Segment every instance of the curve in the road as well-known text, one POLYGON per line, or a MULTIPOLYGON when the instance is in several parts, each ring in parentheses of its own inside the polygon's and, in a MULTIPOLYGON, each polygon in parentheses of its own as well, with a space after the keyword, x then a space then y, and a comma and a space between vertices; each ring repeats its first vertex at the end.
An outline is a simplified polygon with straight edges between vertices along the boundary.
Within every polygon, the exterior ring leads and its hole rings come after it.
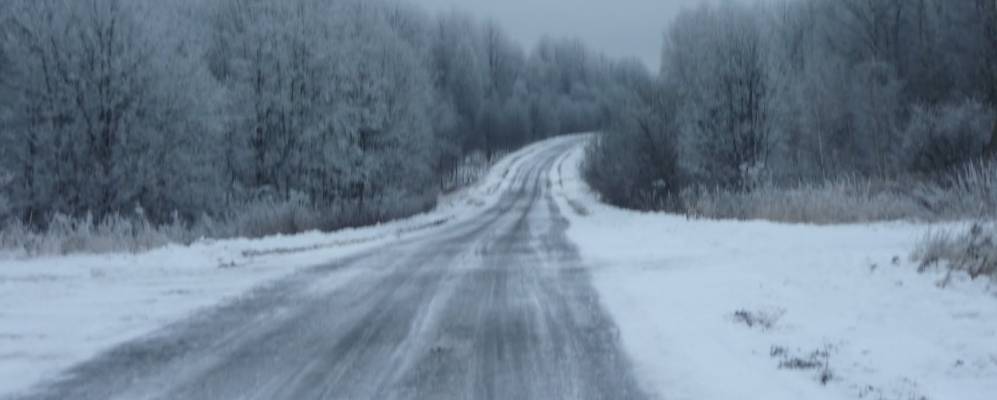
POLYGON ((541 144, 510 166, 496 203, 474 217, 420 237, 402 240, 369 252, 299 273, 225 306, 205 312, 148 338, 126 344, 70 371, 63 380, 38 389, 25 399, 543 399, 639 399, 647 397, 634 380, 629 362, 620 349, 615 325, 600 305, 588 273, 565 234, 568 224, 552 195, 551 171, 565 153, 581 145, 582 137, 541 144), (324 278, 349 270, 357 273, 347 284, 324 289, 324 278))

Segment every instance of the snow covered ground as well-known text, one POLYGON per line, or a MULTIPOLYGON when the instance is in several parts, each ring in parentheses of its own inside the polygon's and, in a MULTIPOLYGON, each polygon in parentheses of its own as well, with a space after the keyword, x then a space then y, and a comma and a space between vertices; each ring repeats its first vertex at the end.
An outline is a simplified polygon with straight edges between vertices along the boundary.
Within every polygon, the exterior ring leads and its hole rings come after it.
POLYGON ((946 289, 937 287, 941 274, 918 274, 907 258, 916 242, 935 226, 895 223, 826 227, 750 222, 695 221, 675 216, 624 211, 600 204, 578 177, 578 164, 583 156, 581 148, 561 160, 561 165, 553 170, 558 200, 571 219, 569 234, 594 272, 594 281, 604 303, 620 327, 623 345, 634 360, 640 377, 649 390, 669 399, 901 399, 992 400, 997 392, 997 299, 988 283, 959 279, 946 289))
MULTIPOLYGON (((987 283, 957 279, 947 288, 938 288, 939 274, 918 274, 906 258, 916 241, 936 226, 899 223, 822 227, 751 222, 690 221, 680 217, 624 211, 600 204, 579 178, 577 166, 584 153, 579 149, 566 155, 551 172, 550 183, 562 212, 572 220, 569 234, 593 272, 595 287, 619 326, 622 343, 635 362, 642 383, 662 398, 703 400, 720 399, 991 399, 997 391, 997 297, 987 283)), ((89 255, 25 259, 0 254, 0 397, 26 388, 115 345, 153 332, 204 308, 218 305, 301 269, 360 252, 405 237, 432 233, 437 227, 474 216, 492 202, 525 156, 557 142, 544 142, 506 157, 476 186, 447 197, 436 211, 393 223, 327 234, 316 233, 256 240, 203 241, 190 247, 172 247, 138 255, 89 255)), ((329 285, 347 285, 356 274, 348 270, 331 273, 329 285)))
MULTIPOLYGON (((140 254, 80 255, 24 259, 15 254, 0 254, 0 398, 25 389, 43 380, 53 378, 61 371, 116 345, 151 333, 200 310, 233 300, 253 289, 305 268, 329 262, 403 238, 431 233, 438 227, 466 218, 471 218, 494 201, 511 170, 517 168, 524 156, 551 143, 546 143, 524 149, 499 161, 477 185, 444 197, 435 211, 383 225, 328 233, 313 233, 251 240, 202 241, 189 247, 175 246, 140 254)), ((346 284, 355 274, 348 270, 334 273, 329 284, 346 284)))

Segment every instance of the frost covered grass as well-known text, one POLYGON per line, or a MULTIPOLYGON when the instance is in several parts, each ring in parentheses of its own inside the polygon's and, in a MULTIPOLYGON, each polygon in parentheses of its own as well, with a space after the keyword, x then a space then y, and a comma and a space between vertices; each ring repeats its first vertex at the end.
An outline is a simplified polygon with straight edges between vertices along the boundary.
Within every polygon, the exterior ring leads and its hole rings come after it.
POLYGON ((154 225, 140 215, 132 218, 114 214, 97 223, 90 215, 80 218, 73 218, 60 214, 55 216, 49 221, 47 229, 41 231, 18 221, 6 224, 0 231, 0 251, 13 251, 29 257, 44 255, 62 255, 78 253, 142 252, 172 244, 190 244, 203 232, 208 232, 212 230, 208 225, 188 226, 176 219, 170 224, 154 225))
POLYGON ((900 220, 937 221, 982 218, 997 218, 997 162, 976 162, 964 166, 945 174, 928 178, 908 178, 894 181, 851 178, 845 178, 818 183, 807 183, 789 187, 770 184, 761 185, 750 190, 698 189, 686 190, 682 196, 683 211, 690 217, 712 219, 758 220, 799 223, 832 224, 900 220))
POLYGON ((436 194, 402 196, 399 192, 398 196, 387 196, 369 200, 365 203, 345 202, 333 207, 316 207, 304 196, 293 196, 286 200, 276 200, 265 199, 252 202, 237 207, 235 212, 231 212, 223 224, 204 231, 210 237, 244 237, 257 238, 277 234, 287 235, 311 231, 330 231, 347 228, 376 224, 410 216, 430 210, 436 205, 436 194))
POLYGON ((948 282, 951 273, 958 272, 966 273, 973 279, 988 277, 997 282, 997 226, 990 224, 974 224, 963 234, 954 235, 949 231, 934 232, 928 235, 918 246, 912 254, 912 260, 920 264, 919 271, 924 272, 933 267, 941 266, 947 270, 949 274, 944 282, 948 282))
POLYGON ((204 215, 191 224, 175 216, 171 222, 158 224, 150 222, 140 211, 128 216, 113 214, 97 221, 90 215, 78 218, 57 214, 50 219, 44 228, 33 227, 16 220, 0 227, 0 251, 13 251, 29 257, 45 255, 65 255, 79 253, 92 253, 96 254, 120 252, 140 253, 172 244, 187 245, 201 239, 260 238, 275 235, 289 235, 312 231, 328 232, 340 229, 377 224, 411 216, 430 210, 436 205, 436 196, 410 196, 406 198, 386 198, 373 200, 363 207, 350 203, 329 209, 313 207, 306 199, 294 196, 287 200, 258 200, 241 205, 224 217, 217 219, 204 215))
MULTIPOLYGON (((187 246, 202 239, 260 238, 275 235, 289 235, 313 231, 328 232, 343 229, 383 223, 423 213, 437 206, 438 197, 434 194, 419 196, 397 194, 368 199, 365 203, 345 202, 334 207, 317 208, 304 195, 292 193, 287 199, 279 200, 267 197, 237 205, 227 215, 217 218, 204 215, 192 222, 185 221, 176 214, 169 222, 156 224, 150 221, 140 207, 128 215, 113 214, 98 221, 89 214, 78 218, 60 214, 52 216, 42 229, 15 219, 0 226, 0 251, 12 252, 29 257, 84 253, 99 254, 121 252, 140 253, 174 244, 187 246)), ((441 183, 441 192, 452 193, 473 185, 485 176, 493 165, 504 157, 504 153, 488 158, 476 153, 465 158, 441 183)), ((0 213, 4 210, 0 199, 0 213)))

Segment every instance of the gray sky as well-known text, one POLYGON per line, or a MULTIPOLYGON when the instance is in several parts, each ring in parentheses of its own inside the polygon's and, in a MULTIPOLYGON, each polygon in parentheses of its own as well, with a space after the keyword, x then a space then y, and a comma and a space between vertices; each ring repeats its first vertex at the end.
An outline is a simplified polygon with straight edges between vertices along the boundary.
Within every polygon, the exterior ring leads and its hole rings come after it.
POLYGON ((498 21, 512 38, 530 48, 545 34, 557 37, 578 37, 594 49, 613 57, 636 57, 644 61, 653 72, 658 70, 663 33, 667 25, 682 7, 692 6, 704 0, 406 0, 422 5, 430 11, 448 11, 454 8, 466 11, 479 17, 492 18, 498 21))

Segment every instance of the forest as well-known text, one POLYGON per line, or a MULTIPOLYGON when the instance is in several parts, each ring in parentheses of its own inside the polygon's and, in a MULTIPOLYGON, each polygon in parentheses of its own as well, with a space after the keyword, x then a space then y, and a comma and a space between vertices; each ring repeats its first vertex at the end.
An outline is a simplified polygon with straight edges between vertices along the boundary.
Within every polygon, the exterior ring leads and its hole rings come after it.
POLYGON ((626 109, 615 114, 608 130, 589 151, 587 178, 609 203, 640 209, 660 209, 707 217, 829 222, 906 218, 997 216, 997 166, 988 161, 997 149, 997 2, 988 0, 780 0, 760 3, 726 2, 685 10, 666 31, 659 76, 631 75, 626 109))
MULTIPOLYGON (((560 134, 599 131, 588 151, 584 177, 605 201, 622 207, 677 212, 693 216, 825 223, 910 218, 932 219, 997 216, 997 164, 989 161, 997 151, 997 3, 989 0, 778 0, 756 3, 723 1, 685 10, 664 30, 661 71, 651 72, 638 59, 613 60, 588 49, 580 40, 545 38, 530 50, 511 40, 498 24, 454 11, 431 15, 415 5, 388 0, 11 0, 0 2, 0 220, 7 239, 55 230, 135 236, 140 229, 163 231, 170 241, 324 230, 382 222, 432 209, 439 195, 468 182, 467 171, 483 170, 491 159, 525 144, 560 134)), ((661 40, 660 32, 648 32, 648 40, 661 40)))
POLYGON ((608 94, 623 91, 633 63, 615 62, 589 51, 578 40, 544 39, 529 52, 511 40, 498 25, 455 12, 431 15, 412 5, 374 0, 11 0, 0 3, 0 220, 24 231, 114 229, 113 225, 199 227, 196 231, 209 236, 254 236, 361 225, 412 214, 431 208, 441 192, 454 189, 451 177, 470 160, 486 160, 528 142, 567 132, 593 131, 608 125, 612 108, 608 94))

